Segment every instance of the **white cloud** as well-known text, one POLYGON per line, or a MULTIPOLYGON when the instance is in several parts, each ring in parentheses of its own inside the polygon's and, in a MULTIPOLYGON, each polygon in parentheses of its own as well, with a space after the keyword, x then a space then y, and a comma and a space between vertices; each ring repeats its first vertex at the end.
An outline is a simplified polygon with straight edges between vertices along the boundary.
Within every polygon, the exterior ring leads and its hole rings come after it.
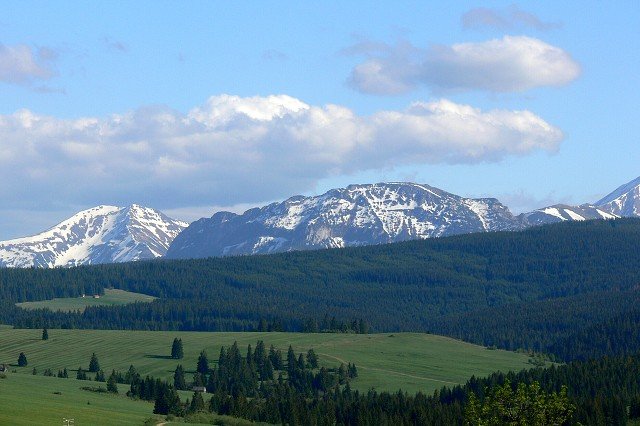
POLYGON ((542 31, 560 28, 562 24, 554 22, 545 22, 535 15, 521 9, 516 5, 512 5, 504 9, 497 9, 480 7, 472 9, 462 15, 461 20, 464 28, 473 29, 491 28, 502 30, 509 30, 527 27, 542 31))
POLYGON ((165 209, 189 206, 230 205, 268 201, 312 189, 318 180, 332 176, 412 164, 439 163, 471 163, 497 161, 511 155, 525 155, 538 150, 555 151, 563 137, 562 132, 529 111, 482 110, 444 100, 416 103, 401 111, 381 111, 369 116, 361 116, 346 107, 335 105, 313 106, 286 95, 246 98, 222 95, 212 97, 203 105, 183 114, 164 107, 144 108, 103 118, 60 119, 23 110, 10 115, 0 115, 0 197, 5 208, 41 208, 48 205, 126 204, 135 202, 165 209))
POLYGON ((55 73, 53 67, 53 63, 57 57, 56 52, 48 48, 41 48, 35 49, 23 44, 8 46, 0 43, 0 80, 6 83, 22 85, 29 85, 38 80, 49 80, 55 73))
POLYGON ((346 52, 356 54, 363 54, 368 58, 353 69, 349 81, 351 86, 362 92, 378 94, 396 94, 408 92, 422 85, 427 86, 438 92, 483 90, 493 92, 522 92, 536 87, 565 85, 576 79, 580 73, 580 67, 567 52, 560 48, 548 44, 538 39, 524 36, 505 36, 501 39, 494 39, 484 42, 455 44, 451 46, 435 45, 427 49, 420 49, 405 42, 396 45, 374 44, 359 44, 346 52))

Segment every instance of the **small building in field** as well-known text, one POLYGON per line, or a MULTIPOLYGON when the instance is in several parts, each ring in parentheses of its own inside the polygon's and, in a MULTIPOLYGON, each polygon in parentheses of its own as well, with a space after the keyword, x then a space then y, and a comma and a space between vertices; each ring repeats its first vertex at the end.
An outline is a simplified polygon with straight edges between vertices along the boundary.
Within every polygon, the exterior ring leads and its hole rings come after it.
POLYGON ((95 299, 99 299, 100 297, 100 295, 98 294, 96 294, 92 297, 95 299))
POLYGON ((191 389, 195 392, 201 392, 206 393, 206 387, 204 386, 195 386, 191 389))
POLYGON ((0 364, 0 373, 8 372, 9 370, 9 366, 6 364, 0 364))

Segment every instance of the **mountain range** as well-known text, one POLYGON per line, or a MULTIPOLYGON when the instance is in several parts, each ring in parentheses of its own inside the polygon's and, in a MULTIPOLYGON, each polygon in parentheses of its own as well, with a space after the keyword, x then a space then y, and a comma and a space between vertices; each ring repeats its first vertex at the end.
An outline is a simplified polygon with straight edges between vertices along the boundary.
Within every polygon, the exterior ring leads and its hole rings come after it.
POLYGON ((343 189, 335 189, 314 197, 298 196, 260 208, 251 209, 240 215, 227 212, 218 212, 210 218, 203 218, 193 223, 174 240, 167 253, 166 258, 194 258, 216 256, 258 254, 286 251, 376 244, 468 233, 523 229, 527 227, 569 220, 608 219, 624 216, 640 216, 640 178, 621 187, 593 205, 585 204, 578 206, 556 205, 515 216, 498 200, 491 198, 474 199, 461 197, 430 186, 411 183, 385 183, 349 186, 343 189))
POLYGON ((128 207, 98 206, 78 213, 48 230, 37 235, 0 242, 0 266, 11 267, 51 267, 106 263, 116 263, 156 258, 164 255, 173 239, 186 227, 186 223, 169 218, 159 211, 134 204, 128 207))
POLYGON ((261 254, 295 250, 303 250, 377 244, 477 232, 486 232, 523 229, 532 226, 571 220, 610 219, 620 217, 640 217, 640 177, 619 188, 595 203, 572 206, 562 204, 550 206, 515 216, 495 198, 464 198, 428 185, 404 182, 351 185, 345 188, 333 189, 319 196, 297 196, 259 208, 250 209, 243 213, 217 212, 211 217, 198 220, 189 225, 170 218, 156 210, 136 205, 126 207, 100 206, 83 211, 38 235, 0 242, 0 267, 50 267, 135 261, 160 257, 175 258, 197 258, 217 256, 261 254))

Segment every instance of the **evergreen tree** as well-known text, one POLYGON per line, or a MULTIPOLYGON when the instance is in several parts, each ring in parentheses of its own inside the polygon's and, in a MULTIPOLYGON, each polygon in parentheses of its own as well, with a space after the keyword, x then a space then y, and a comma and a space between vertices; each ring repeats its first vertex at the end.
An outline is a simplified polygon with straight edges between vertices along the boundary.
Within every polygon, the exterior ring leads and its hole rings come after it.
POLYGON ((32 370, 32 375, 37 375, 37 370, 34 366, 32 370))
POLYGON ((184 373, 184 369, 180 363, 176 368, 174 374, 174 388, 177 390, 185 390, 187 387, 184 373))
POLYGON ((306 358, 307 364, 309 368, 314 369, 318 368, 318 358, 316 354, 313 349, 309 349, 307 353, 306 358))
POLYGON ((189 412, 194 413, 201 411, 205 411, 205 405, 201 392, 200 392, 195 391, 194 394, 188 410, 189 412))
POLYGON ((85 371, 80 367, 79 367, 77 371, 76 379, 79 380, 87 380, 87 375, 85 371))
POLYGON ((93 353, 89 364, 89 372, 98 372, 100 369, 100 367, 98 359, 95 353, 93 353))
POLYGON ((96 373, 95 380, 95 381, 100 382, 105 382, 105 376, 103 371, 101 370, 100 370, 96 373))
POLYGON ((26 356, 22 351, 19 355, 18 360, 18 366, 20 367, 24 367, 28 365, 28 362, 26 356))
POLYGON ((207 374, 209 370, 209 365, 207 355, 205 351, 203 349, 200 354, 197 363, 197 369, 196 367, 197 372, 203 375, 207 374))
POLYGON ((115 370, 112 370, 112 372, 107 381, 107 391, 113 393, 118 393, 117 382, 116 374, 115 370))
POLYGON ((297 362, 296 359, 295 354, 293 350, 291 344, 288 349, 287 356, 287 370, 289 374, 289 376, 292 376, 295 372, 297 362))
POLYGON ((262 332, 267 332, 268 329, 267 322, 264 318, 260 318, 257 331, 262 332))
POLYGON ((136 378, 139 374, 138 375, 137 371, 133 365, 130 365, 129 369, 125 375, 124 379, 124 383, 131 384, 136 378))
POLYGON ((42 332, 42 336, 41 339, 44 340, 48 340, 49 337, 47 328, 44 328, 42 332))
POLYGON ((174 338, 172 345, 171 354, 172 359, 182 359, 184 355, 183 351, 183 347, 182 340, 177 338, 174 338))
POLYGON ((158 414, 165 415, 169 414, 169 401, 166 392, 159 392, 155 399, 153 414, 158 414))

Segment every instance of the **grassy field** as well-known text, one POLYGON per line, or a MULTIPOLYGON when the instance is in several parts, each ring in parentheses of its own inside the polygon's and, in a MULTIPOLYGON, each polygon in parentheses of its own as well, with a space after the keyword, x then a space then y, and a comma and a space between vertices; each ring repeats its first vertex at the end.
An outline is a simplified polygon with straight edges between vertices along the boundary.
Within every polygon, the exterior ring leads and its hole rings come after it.
MULTIPOLYGON (((119 385, 119 394, 100 393, 82 389, 84 387, 105 387, 104 383, 99 383, 51 377, 7 373, 4 378, 0 378, 0 425, 64 425, 64 419, 73 419, 73 426, 89 425, 93 426, 110 425, 129 425, 186 424, 182 422, 167 422, 163 416, 153 414, 153 403, 131 399, 125 396, 127 385, 119 385)), ((218 424, 243 426, 253 424, 241 419, 211 414, 197 414, 210 424, 214 421, 218 424)), ((191 397, 192 392, 180 392, 183 401, 191 397)), ((196 426, 198 425, 193 420, 189 424, 196 426)))
POLYGON ((102 369, 106 372, 116 369, 124 372, 133 364, 142 375, 150 374, 157 377, 170 378, 177 364, 182 363, 188 373, 194 371, 198 355, 203 348, 208 352, 210 362, 217 360, 221 345, 230 346, 236 340, 244 353, 248 343, 255 347, 256 340, 264 340, 267 347, 271 344, 282 350, 284 356, 289 345, 293 346, 296 353, 313 348, 319 356, 321 366, 336 367, 341 363, 353 362, 358 366, 359 376, 351 385, 357 389, 366 390, 370 388, 393 391, 401 389, 411 392, 421 391, 430 393, 443 386, 463 383, 473 375, 482 376, 498 370, 505 371, 531 367, 526 355, 486 348, 435 335, 412 333, 359 335, 347 334, 257 333, 161 332, 97 330, 49 330, 49 340, 41 341, 41 330, 26 330, 0 329, 0 363, 11 364, 18 374, 30 374, 34 366, 40 374, 48 367, 55 373, 60 369, 87 369, 92 352, 97 353, 102 369), (179 337, 183 340, 185 358, 179 361, 169 358, 173 337, 179 337), (29 364, 23 368, 15 366, 20 351, 26 354, 29 364))
POLYGON ((141 425, 149 418, 153 416, 153 403, 132 400, 124 396, 124 388, 119 395, 92 392, 80 389, 81 387, 95 385, 94 382, 79 381, 74 379, 61 379, 49 377, 7 373, 5 379, 0 379, 0 425, 63 425, 63 419, 74 419, 74 426, 89 425, 141 425))
POLYGON ((32 309, 47 308, 53 311, 84 311, 85 307, 105 305, 122 305, 137 302, 149 302, 154 301, 155 297, 143 294, 124 291, 117 289, 105 289, 105 294, 96 299, 89 295, 87 297, 69 298, 64 298, 33 302, 26 302, 15 304, 23 309, 32 309))

